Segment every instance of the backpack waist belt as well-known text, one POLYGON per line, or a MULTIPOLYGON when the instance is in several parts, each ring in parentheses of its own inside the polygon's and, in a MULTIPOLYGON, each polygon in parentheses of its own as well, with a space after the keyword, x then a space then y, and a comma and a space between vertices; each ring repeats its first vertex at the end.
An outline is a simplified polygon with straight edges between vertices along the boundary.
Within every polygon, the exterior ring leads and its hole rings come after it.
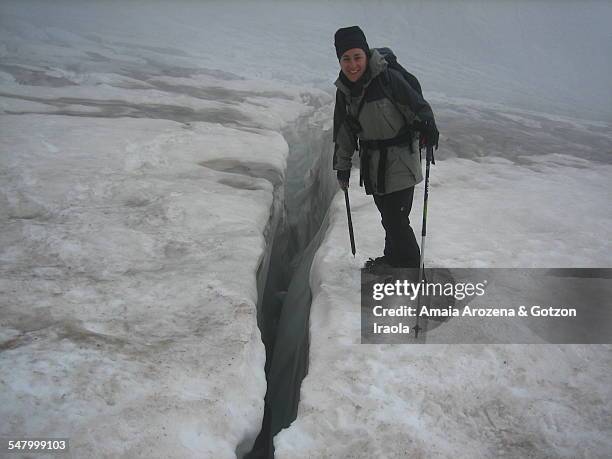
POLYGON ((411 145, 412 139, 412 133, 409 131, 392 138, 379 140, 359 140, 361 154, 360 157, 360 183, 365 185, 366 194, 372 194, 372 184, 370 178, 370 157, 369 152, 372 150, 379 150, 379 155, 377 181, 377 191, 383 195, 385 192, 385 178, 387 154, 388 147, 403 145, 407 144, 411 145))

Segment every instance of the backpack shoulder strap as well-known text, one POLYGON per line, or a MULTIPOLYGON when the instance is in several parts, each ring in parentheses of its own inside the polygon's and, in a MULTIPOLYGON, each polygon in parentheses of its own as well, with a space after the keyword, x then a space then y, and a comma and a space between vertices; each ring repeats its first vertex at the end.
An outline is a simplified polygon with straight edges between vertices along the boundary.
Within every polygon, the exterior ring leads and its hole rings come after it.
MULTIPOLYGON (((379 75, 381 80, 381 84, 380 85, 384 95, 393 105, 400 114, 404 120, 405 127, 402 129, 406 129, 408 135, 413 136, 414 134, 414 128, 411 123, 409 123, 400 107, 393 96, 392 91, 390 86, 391 70, 388 66, 386 70, 379 75)), ((414 148, 413 150, 412 139, 409 143, 409 147, 412 154, 414 154, 414 148)), ((399 134, 402 135, 407 135, 405 134, 399 134)))
POLYGON ((348 113, 347 112, 346 99, 343 92, 337 88, 336 93, 336 100, 334 109, 333 130, 333 141, 335 142, 341 125, 342 125, 348 113))
POLYGON ((387 99, 389 99, 394 106, 402 116, 406 122, 404 115, 394 98, 392 92, 390 84, 391 76, 391 70, 388 66, 383 73, 382 71, 379 76, 381 81, 381 88, 383 93, 387 99))

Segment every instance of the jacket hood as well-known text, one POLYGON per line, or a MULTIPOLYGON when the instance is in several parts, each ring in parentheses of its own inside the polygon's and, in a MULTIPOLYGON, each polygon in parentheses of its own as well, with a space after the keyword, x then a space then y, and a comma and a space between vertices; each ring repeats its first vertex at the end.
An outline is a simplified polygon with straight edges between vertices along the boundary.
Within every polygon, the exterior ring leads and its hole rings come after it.
MULTIPOLYGON (((367 68, 364 74, 365 80, 362 85, 364 89, 381 73, 387 68, 387 62, 383 56, 375 49, 371 49, 370 55, 368 59, 367 68)), ((344 83, 340 77, 338 77, 335 82, 334 85, 349 97, 351 93, 350 88, 344 83)), ((339 74, 343 74, 341 70, 339 74)))

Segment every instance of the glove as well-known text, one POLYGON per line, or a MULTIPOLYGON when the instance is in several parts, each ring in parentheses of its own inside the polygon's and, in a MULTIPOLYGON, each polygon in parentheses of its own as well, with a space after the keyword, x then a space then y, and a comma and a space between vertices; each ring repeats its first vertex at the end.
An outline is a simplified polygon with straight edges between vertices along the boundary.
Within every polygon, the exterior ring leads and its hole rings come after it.
POLYGON ((435 149, 438 149, 439 136, 439 132, 436 126, 435 121, 431 120, 426 120, 418 124, 418 128, 421 134, 420 137, 420 148, 427 147, 435 147, 435 149))
POLYGON ((346 190, 347 189, 349 185, 350 173, 350 169, 348 170, 337 170, 337 177, 339 185, 342 190, 346 190))

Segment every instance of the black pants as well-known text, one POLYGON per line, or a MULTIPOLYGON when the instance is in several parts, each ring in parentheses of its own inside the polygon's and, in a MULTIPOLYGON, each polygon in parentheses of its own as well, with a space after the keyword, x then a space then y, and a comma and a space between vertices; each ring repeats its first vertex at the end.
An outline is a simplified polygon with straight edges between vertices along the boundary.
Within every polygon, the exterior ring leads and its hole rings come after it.
POLYGON ((382 224, 386 232, 384 254, 389 261, 391 265, 399 267, 419 268, 420 260, 420 252, 413 229, 410 225, 409 214, 411 210, 413 199, 414 187, 410 187, 399 191, 383 195, 374 195, 374 200, 380 212, 382 219, 382 224))

